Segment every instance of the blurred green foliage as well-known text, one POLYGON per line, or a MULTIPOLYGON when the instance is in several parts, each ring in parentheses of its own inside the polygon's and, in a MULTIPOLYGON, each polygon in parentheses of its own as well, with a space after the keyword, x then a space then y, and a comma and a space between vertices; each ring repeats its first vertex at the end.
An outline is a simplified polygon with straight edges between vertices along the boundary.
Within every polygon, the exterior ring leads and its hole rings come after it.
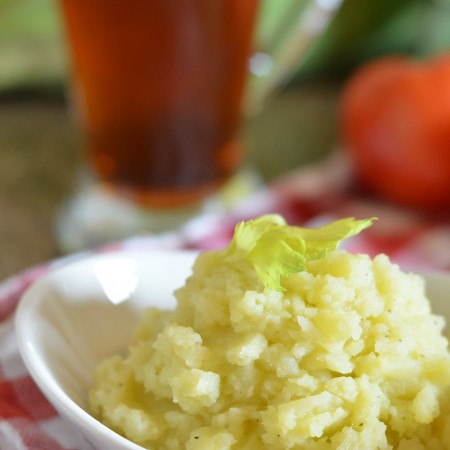
MULTIPOLYGON (((356 65, 366 60, 387 53, 400 52, 422 56, 450 49, 450 0, 343 0, 341 7, 319 38, 307 43, 300 56, 290 68, 289 80, 328 76, 343 76, 356 65)), ((0 0, 0 89, 7 89, 30 85, 62 86, 65 82, 67 61, 63 35, 60 22, 57 0, 0 0)), ((274 57, 275 65, 279 55, 288 47, 302 16, 311 4, 313 0, 262 0, 262 10, 257 36, 258 47, 274 57)))
POLYGON ((11 89, 27 86, 52 87, 64 83, 66 68, 66 56, 63 42, 57 5, 53 0, 0 0, 0 90, 11 89))
POLYGON ((322 36, 311 49, 298 66, 298 75, 302 77, 322 75, 344 76, 357 65, 367 60, 389 53, 402 53, 419 57, 423 57, 450 50, 450 0, 344 0, 341 7, 322 36))

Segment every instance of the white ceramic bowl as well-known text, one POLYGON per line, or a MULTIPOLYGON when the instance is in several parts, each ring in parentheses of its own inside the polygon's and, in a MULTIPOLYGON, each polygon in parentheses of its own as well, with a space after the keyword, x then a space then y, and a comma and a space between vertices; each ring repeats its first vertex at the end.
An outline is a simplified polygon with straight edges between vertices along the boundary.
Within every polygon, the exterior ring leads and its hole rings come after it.
POLYGON ((41 278, 25 293, 18 307, 15 324, 20 352, 31 375, 44 394, 63 418, 73 425, 94 448, 101 450, 136 450, 142 448, 117 434, 93 418, 88 412, 87 392, 93 383, 93 368, 107 356, 125 349, 131 341, 133 329, 142 310, 151 305, 166 309, 175 307, 173 291, 184 284, 185 279, 189 276, 196 253, 183 251, 147 251, 143 252, 120 252, 96 255, 56 270, 41 278))
MULTIPOLYGON (((93 447, 100 450, 137 450, 143 448, 120 436, 97 421, 88 413, 87 392, 93 383, 92 376, 93 369, 103 358, 126 348, 131 340, 131 332, 141 311, 152 304, 165 309, 174 307, 173 291, 182 285, 190 273, 196 253, 183 251, 173 252, 146 251, 142 252, 122 252, 96 255, 54 271, 43 277, 30 288, 21 301, 16 315, 16 329, 20 350, 28 370, 44 394, 62 416, 76 428, 93 447)), ((450 324, 450 274, 426 274, 428 291, 434 312, 444 315, 450 324)))

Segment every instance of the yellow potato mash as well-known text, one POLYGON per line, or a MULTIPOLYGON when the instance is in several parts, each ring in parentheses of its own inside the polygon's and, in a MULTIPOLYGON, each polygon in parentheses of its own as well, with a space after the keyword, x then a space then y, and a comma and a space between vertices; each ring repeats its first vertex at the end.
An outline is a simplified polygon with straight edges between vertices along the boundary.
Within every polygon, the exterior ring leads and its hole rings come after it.
POLYGON ((372 222, 348 219, 314 230, 287 226, 279 216, 264 216, 258 219, 240 224, 228 249, 201 253, 197 259, 192 275, 176 293, 177 307, 172 311, 149 309, 137 325, 134 339, 125 354, 113 356, 100 364, 95 373, 95 385, 90 392, 92 411, 104 424, 141 446, 154 450, 311 449, 370 450, 374 449, 431 450, 450 449, 450 398, 450 356, 447 339, 443 336, 444 318, 432 314, 421 277, 403 272, 385 256, 354 255, 337 248, 341 240, 359 232, 372 222))

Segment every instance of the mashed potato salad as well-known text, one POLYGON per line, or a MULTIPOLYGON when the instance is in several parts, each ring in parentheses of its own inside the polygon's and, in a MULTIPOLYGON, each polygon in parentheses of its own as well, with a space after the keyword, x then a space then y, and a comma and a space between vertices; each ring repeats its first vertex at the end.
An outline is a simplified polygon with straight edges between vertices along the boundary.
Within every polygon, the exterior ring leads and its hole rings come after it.
POLYGON ((443 336, 444 318, 432 314, 421 277, 403 272, 385 256, 354 255, 338 249, 340 242, 370 226, 372 220, 343 219, 315 230, 289 226, 279 215, 267 215, 238 225, 232 242, 226 250, 201 253, 195 262, 192 275, 176 293, 177 307, 172 311, 149 309, 137 325, 134 340, 124 355, 111 356, 97 368, 90 398, 93 414, 106 425, 141 446, 153 450, 298 449, 368 449, 433 450, 450 449, 450 356, 447 339, 443 336))

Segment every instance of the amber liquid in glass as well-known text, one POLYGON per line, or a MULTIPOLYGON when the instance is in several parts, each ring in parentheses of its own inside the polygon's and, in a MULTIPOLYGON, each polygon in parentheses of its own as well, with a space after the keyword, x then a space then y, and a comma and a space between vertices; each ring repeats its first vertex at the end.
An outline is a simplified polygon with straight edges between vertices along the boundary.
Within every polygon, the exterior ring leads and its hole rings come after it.
POLYGON ((95 172, 104 183, 144 204, 159 207, 173 207, 197 202, 227 181, 241 162, 241 151, 237 138, 243 93, 258 0, 61 0, 73 63, 74 104, 84 130, 89 157, 95 172))

